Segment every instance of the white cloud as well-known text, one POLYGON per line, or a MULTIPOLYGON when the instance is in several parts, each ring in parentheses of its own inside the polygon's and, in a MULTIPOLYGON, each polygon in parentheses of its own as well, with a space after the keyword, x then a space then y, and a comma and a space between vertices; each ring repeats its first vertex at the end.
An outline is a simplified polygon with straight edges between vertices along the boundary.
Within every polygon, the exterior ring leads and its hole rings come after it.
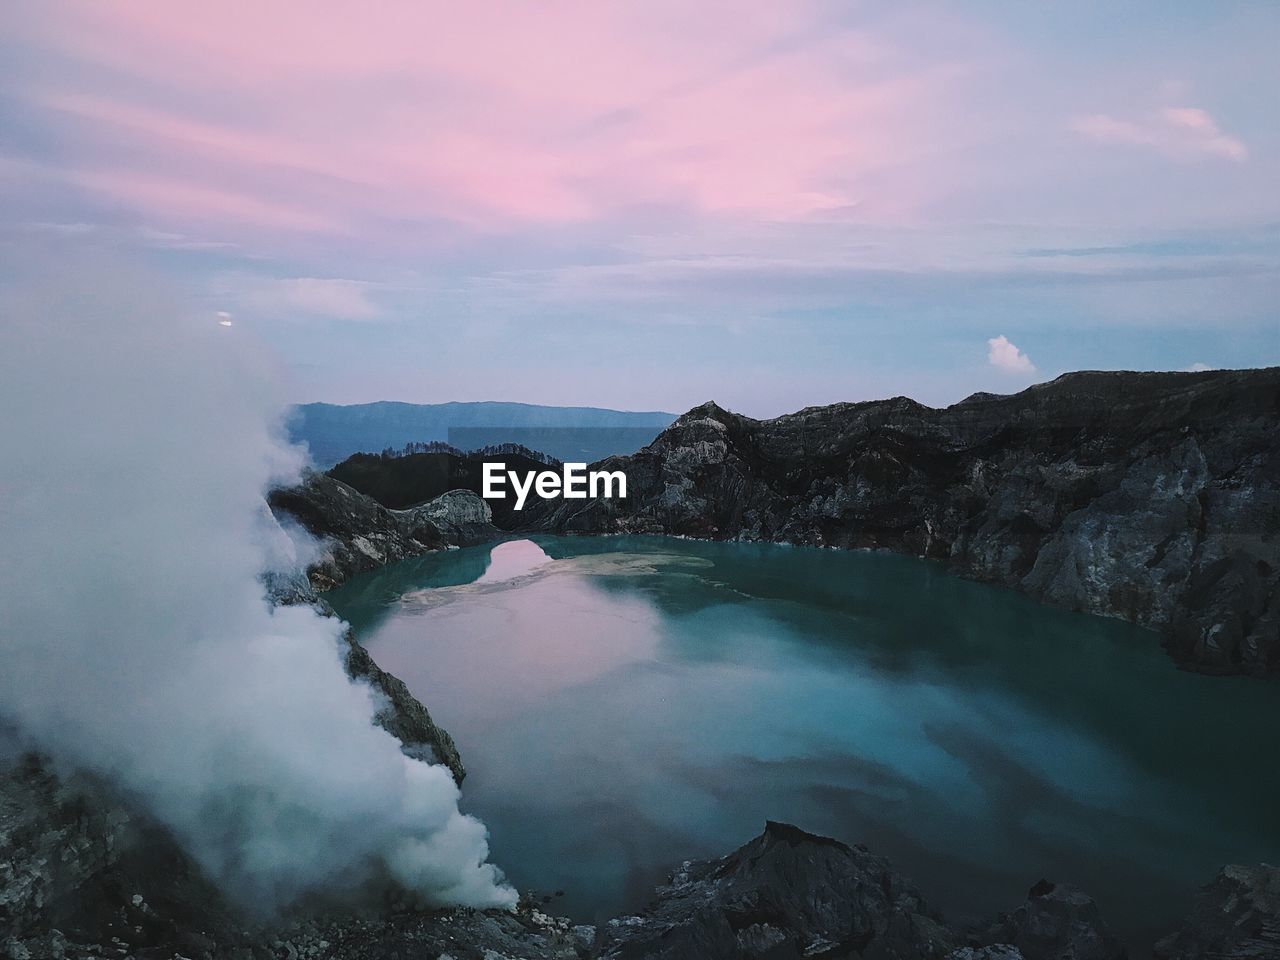
POLYGON ((1174 157, 1214 156, 1241 162, 1248 157, 1248 149, 1242 141, 1222 131, 1213 117, 1204 109, 1192 107, 1165 107, 1152 115, 1137 121, 1118 119, 1105 113, 1076 117, 1070 125, 1078 134, 1099 142, 1148 147, 1174 157))
POLYGON ((1184 367, 1184 372, 1203 372, 1217 369, 1203 362, 1198 361, 1185 368, 1184 367))
POLYGON ((1029 375, 1035 373, 1037 369, 1026 354, 1017 347, 1003 335, 988 339, 988 363, 1008 373, 1029 375))

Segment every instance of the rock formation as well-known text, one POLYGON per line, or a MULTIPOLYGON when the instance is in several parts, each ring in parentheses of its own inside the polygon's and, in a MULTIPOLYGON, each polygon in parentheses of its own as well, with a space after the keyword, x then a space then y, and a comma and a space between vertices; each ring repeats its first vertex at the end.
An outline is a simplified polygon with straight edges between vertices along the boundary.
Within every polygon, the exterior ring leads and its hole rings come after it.
POLYGON ((310 473, 298 486, 271 491, 267 501, 278 518, 295 520, 320 543, 321 553, 307 571, 313 588, 322 591, 337 586, 356 574, 450 546, 472 545, 494 539, 502 534, 492 524, 488 505, 476 494, 458 489, 417 508, 392 511, 351 487, 322 473, 310 473))
POLYGON ((893 872, 884 858, 831 839, 810 834, 791 825, 769 822, 760 836, 719 860, 684 863, 641 915, 612 919, 601 932, 604 957, 625 960, 656 958, 702 958, 706 960, 737 960, 741 958, 863 957, 868 958, 944 958, 958 942, 912 884, 893 872))
POLYGON ((812 408, 768 421, 751 420, 708 403, 687 412, 642 452, 601 462, 603 467, 627 471, 627 499, 543 502, 528 510, 531 526, 567 533, 661 533, 720 539, 766 540, 848 548, 881 548, 943 560, 959 575, 1015 587, 1056 605, 1125 619, 1162 631, 1174 656, 1202 670, 1262 674, 1280 667, 1280 367, 1261 370, 1190 373, 1091 372, 1070 374, 1010 396, 978 394, 940 411, 905 398, 812 408))
POLYGON ((1156 957, 1164 960, 1280 960, 1280 867, 1264 864, 1253 866, 1232 865, 1224 867, 1215 880, 1201 891, 1182 929, 1158 942, 1155 948, 1156 957))
POLYGON ((1015 948, 1025 960, 1122 960, 1127 954, 1124 946, 1110 934, 1093 899, 1075 887, 1042 880, 1030 889, 1026 902, 1011 912, 1000 917, 986 929, 971 937, 991 949, 1015 948))
POLYGON ((450 545, 467 546, 491 541, 501 536, 502 532, 493 524, 493 515, 489 504, 478 495, 468 490, 455 489, 448 491, 426 504, 414 509, 399 512, 416 518, 416 522, 428 521, 437 527, 450 545))

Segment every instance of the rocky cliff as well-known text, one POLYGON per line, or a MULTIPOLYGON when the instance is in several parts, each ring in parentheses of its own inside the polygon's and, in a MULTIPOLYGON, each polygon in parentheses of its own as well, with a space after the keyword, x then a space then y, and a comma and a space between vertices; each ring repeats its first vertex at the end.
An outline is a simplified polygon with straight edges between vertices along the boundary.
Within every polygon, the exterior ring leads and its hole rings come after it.
POLYGON ((320 553, 307 570, 313 588, 322 591, 337 586, 356 574, 450 546, 473 545, 497 538, 501 533, 492 523, 492 515, 487 503, 476 494, 461 490, 451 491, 420 507, 392 511, 346 484, 325 474, 309 473, 300 485, 271 491, 267 502, 278 519, 297 522, 319 542, 320 553))
POLYGON ((956 574, 1015 587, 1053 604, 1126 619, 1162 631, 1174 656, 1202 670, 1261 674, 1280 670, 1280 369, 1191 373, 1084 372, 1067 375, 1008 397, 980 393, 946 409, 932 409, 905 398, 813 408, 760 422, 707 403, 684 414, 645 450, 603 464, 627 472, 630 495, 624 500, 550 501, 532 507, 529 523, 565 533, 662 533, 711 538, 779 541, 845 548, 881 548, 943 560, 956 574))
MULTIPOLYGON (((427 504, 411 510, 388 510, 367 496, 326 475, 313 472, 298 486, 272 491, 268 499, 271 508, 281 522, 298 521, 318 543, 319 553, 307 569, 306 576, 270 574, 265 580, 269 598, 276 604, 310 603, 331 616, 332 612, 319 593, 342 583, 354 575, 389 563, 453 546, 476 544, 501 535, 492 525, 488 504, 470 491, 452 491, 427 504)), ((380 724, 400 740, 406 753, 446 765, 460 784, 466 772, 452 736, 432 720, 429 712, 398 678, 382 670, 349 630, 346 667, 351 676, 365 680, 385 697, 386 705, 377 718, 380 724)))

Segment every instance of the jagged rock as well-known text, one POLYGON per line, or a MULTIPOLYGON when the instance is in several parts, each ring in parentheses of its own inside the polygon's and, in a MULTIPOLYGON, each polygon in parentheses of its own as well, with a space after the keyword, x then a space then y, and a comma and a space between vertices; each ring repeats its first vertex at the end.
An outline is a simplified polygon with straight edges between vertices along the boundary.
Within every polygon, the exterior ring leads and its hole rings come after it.
MULTIPOLYGON (((439 530, 425 518, 403 518, 398 511, 389 511, 331 478, 314 473, 302 486, 272 493, 273 509, 295 516, 313 535, 328 537, 326 555, 304 575, 294 572, 271 572, 263 577, 268 600, 278 605, 306 604, 331 617, 335 613, 317 592, 345 579, 374 558, 364 550, 356 550, 361 560, 353 563, 350 541, 380 539, 388 562, 445 545, 439 530), (417 531, 417 536, 397 541, 394 529, 417 531), (374 533, 360 534, 362 522, 371 524, 374 533)), ((465 769, 453 738, 434 722, 425 706, 415 698, 400 679, 380 668, 350 630, 346 631, 345 665, 350 676, 367 681, 385 697, 386 705, 376 716, 377 723, 400 740, 405 754, 447 766, 459 785, 465 776, 465 769)), ((453 501, 442 510, 443 515, 468 516, 468 505, 453 501)))
POLYGON ((307 570, 314 589, 323 591, 343 583, 352 576, 394 562, 444 548, 447 542, 439 529, 415 511, 391 511, 345 484, 321 473, 311 473, 296 487, 272 490, 267 501, 278 518, 296 520, 320 543, 321 554, 307 570))
POLYGON ((1073 886, 1041 880, 1030 889, 1026 902, 1010 913, 1003 915, 988 928, 975 937, 981 947, 1015 947, 1026 960, 1122 960, 1127 954, 1119 940, 1112 936, 1101 918, 1096 904, 1090 896, 1073 886))
POLYGON ((453 775, 455 782, 461 784, 465 775, 465 769, 456 745, 449 733, 434 722, 425 706, 413 696, 403 681, 379 667, 365 648, 357 641, 352 632, 348 630, 346 637, 349 648, 346 661, 348 673, 353 677, 365 679, 386 697, 387 705, 375 718, 379 725, 401 741, 404 752, 417 758, 446 765, 453 775))
POLYGON ((1280 960, 1280 867, 1261 864, 1254 866, 1230 865, 1223 868, 1217 877, 1198 894, 1193 908, 1180 931, 1161 940, 1156 944, 1155 955, 1163 960, 1280 960))
POLYGON ((353 917, 308 921, 273 933, 274 944, 270 955, 279 959, 304 958, 311 960, 380 960, 452 957, 456 960, 479 960, 483 958, 519 960, 579 960, 581 955, 569 920, 551 917, 523 905, 514 912, 464 909, 407 912, 390 916, 357 918, 353 917))
POLYGON ((1280 668, 1280 367, 1261 370, 1190 373, 1089 372, 1069 374, 1008 397, 980 393, 946 409, 931 409, 906 398, 812 408, 764 422, 740 416, 709 402, 686 413, 640 453, 603 462, 628 474, 627 499, 534 502, 526 510, 530 527, 569 533, 662 533, 719 539, 766 540, 851 548, 882 548, 945 560, 960 575, 1015 587, 1056 605, 1123 618, 1162 631, 1174 656, 1203 670, 1262 674, 1280 668))
POLYGON ((571 922, 523 905, 516 913, 462 909, 345 915, 330 908, 324 921, 255 921, 236 913, 171 836, 105 783, 78 775, 58 776, 39 758, 29 754, 0 766, 0 957, 56 960, 111 956, 166 960, 176 956, 217 960, 263 960, 292 957, 320 960, 385 960, 393 957, 434 956, 449 950, 460 960, 489 954, 538 960, 577 960, 580 942, 571 922))
POLYGON ((892 872, 886 859, 786 824, 769 822, 763 834, 722 859, 684 864, 641 915, 612 920, 605 930, 604 956, 619 960, 696 958, 700 960, 858 956, 865 958, 943 958, 957 943, 911 883, 892 872))
POLYGON ((446 492, 425 505, 398 513, 413 514, 417 522, 430 523, 440 530, 448 543, 459 546, 467 546, 492 541, 503 534, 492 522, 492 512, 488 503, 472 491, 459 489, 446 492))
MULTIPOLYGON (((1026 904, 987 931, 988 942, 963 946, 916 890, 879 855, 772 821, 761 835, 722 859, 684 863, 643 912, 590 928, 543 912, 536 897, 524 896, 515 912, 462 909, 342 914, 330 905, 323 918, 267 922, 236 916, 171 838, 102 784, 76 777, 63 781, 32 757, 0 775, 0 932, 9 955, 77 959, 117 955, 159 960, 179 956, 234 960, 310 958, 317 960, 384 960, 395 957, 515 958, 566 960, 583 957, 731 960, 857 957, 866 960, 1087 960, 1122 957, 1097 921, 1091 901, 1069 888, 1039 883, 1026 904)), ((1275 918, 1275 873, 1264 883, 1251 883, 1248 905, 1222 915, 1221 898, 1236 905, 1240 890, 1216 885, 1219 896, 1195 930, 1198 937, 1216 922, 1207 950, 1217 950, 1233 925, 1242 925, 1232 958, 1275 954, 1238 952, 1265 941, 1267 918, 1275 918), (1260 891, 1272 898, 1264 916, 1260 891)), ((1196 960, 1219 953, 1185 951, 1165 955, 1196 960)))
POLYGON ((966 947, 958 949, 947 955, 946 960, 1025 960, 1022 953, 1014 946, 1007 944, 994 944, 983 947, 966 947))
POLYGON ((43 958, 79 957, 104 952, 99 946, 114 937, 127 943, 138 957, 163 946, 160 956, 171 957, 175 951, 200 957, 210 939, 235 949, 246 944, 238 918, 167 831, 150 820, 105 783, 80 775, 57 776, 40 757, 25 755, 0 767, 0 944, 8 937, 8 956, 43 958))
MULTIPOLYGON (((318 541, 321 553, 306 570, 311 584, 319 592, 338 586, 358 573, 451 546, 465 546, 491 541, 503 535, 491 522, 491 511, 483 499, 467 490, 453 490, 422 506, 404 510, 392 510, 327 474, 309 473, 300 485, 271 491, 267 499, 274 514, 283 521, 295 520, 318 541)), ((285 577, 276 589, 283 594, 298 586, 285 577)))

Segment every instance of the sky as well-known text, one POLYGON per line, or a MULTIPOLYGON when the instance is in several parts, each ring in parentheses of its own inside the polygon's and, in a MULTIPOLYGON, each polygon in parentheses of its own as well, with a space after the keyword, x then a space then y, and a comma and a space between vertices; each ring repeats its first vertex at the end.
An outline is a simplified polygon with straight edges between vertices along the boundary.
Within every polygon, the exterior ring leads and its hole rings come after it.
POLYGON ((821 403, 904 395, 939 406, 978 390, 1010 392, 1074 369, 1188 369, 1280 365, 1280 4, 1127 0, 1123 3, 761 2, 340 2, 50 0, 0 9, 0 284, 31 259, 86 255, 145 269, 193 311, 262 347, 298 402, 501 400, 679 411, 709 399, 756 417, 821 403))

